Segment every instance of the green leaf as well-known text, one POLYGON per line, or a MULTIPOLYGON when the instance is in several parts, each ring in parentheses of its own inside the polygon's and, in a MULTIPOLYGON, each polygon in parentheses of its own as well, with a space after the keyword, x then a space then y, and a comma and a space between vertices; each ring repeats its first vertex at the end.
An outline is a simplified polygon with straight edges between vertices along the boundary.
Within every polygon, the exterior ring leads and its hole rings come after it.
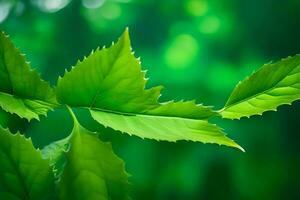
POLYGON ((77 65, 72 68, 71 72, 66 72, 63 78, 59 78, 57 89, 57 97, 60 102, 75 107, 85 107, 97 110, 119 113, 146 114, 174 116, 187 118, 206 119, 217 114, 209 108, 201 105, 196 105, 193 101, 187 102, 169 102, 162 104, 157 102, 160 95, 161 86, 154 87, 149 89, 145 89, 145 85, 147 81, 145 77, 145 71, 141 71, 140 60, 135 58, 131 49, 128 31, 127 29, 117 43, 108 48, 98 49, 87 58, 82 61, 78 61, 77 65))
POLYGON ((39 115, 46 115, 47 111, 55 107, 56 103, 56 99, 55 94, 53 90, 47 82, 43 81, 37 73, 31 69, 28 63, 18 49, 15 48, 9 39, 4 33, 0 31, 0 81, 1 79, 0 88, 0 107, 7 112, 14 113, 21 117, 29 120, 34 119, 39 119, 39 115))
POLYGON ((96 111, 91 111, 93 118, 102 124, 106 126, 112 127, 113 129, 131 134, 136 135, 142 138, 149 138, 159 140, 176 141, 182 139, 193 141, 200 141, 204 143, 214 143, 221 144, 238 148, 244 152, 243 148, 238 145, 233 141, 225 136, 222 130, 217 125, 211 124, 204 120, 198 120, 181 118, 167 117, 144 115, 122 115, 111 113, 96 111))
POLYGON ((41 153, 33 147, 31 140, 26 138, 18 133, 14 135, 7 130, 0 127, 0 195, 0 199, 7 200, 21 200, 25 199, 32 200, 54 200, 54 177, 50 166, 48 160, 42 159, 41 153))
POLYGON ((197 105, 194 101, 180 102, 172 102, 159 103, 158 100, 160 96, 161 86, 145 89, 147 80, 145 77, 145 71, 141 71, 141 63, 132 53, 131 46, 127 28, 117 43, 108 48, 98 49, 82 61, 78 61, 76 65, 70 72, 66 72, 63 78, 58 78, 57 95, 59 102, 66 104, 73 107, 82 107, 90 109, 93 117, 99 122, 115 129, 145 138, 174 141, 179 140, 189 140, 222 144, 230 146, 239 147, 236 143, 226 137, 224 133, 214 125, 208 123, 206 120, 211 117, 217 115, 211 108, 201 105, 197 105), (130 125, 121 125, 109 120, 125 121, 130 119, 130 125), (153 131, 153 129, 162 129, 159 131, 153 131), (99 119, 104 115, 106 119, 99 119), (179 135, 178 130, 183 131, 179 135))
POLYGON ((109 143, 102 142, 98 137, 98 135, 87 130, 80 125, 74 115, 74 127, 70 139, 70 148, 66 155, 66 165, 63 172, 60 183, 60 200, 81 200, 85 199, 92 200, 116 200, 129 199, 128 194, 128 188, 129 184, 127 180, 128 176, 125 171, 124 162, 118 157, 114 153, 109 143))
POLYGON ((300 99, 300 55, 296 55, 296 56, 283 59, 280 61, 275 63, 265 64, 263 67, 246 79, 238 84, 232 93, 221 113, 224 118, 235 119, 239 119, 242 117, 249 117, 253 115, 262 115, 263 112, 272 110, 276 111, 277 107, 284 104, 290 104, 294 101, 300 99))

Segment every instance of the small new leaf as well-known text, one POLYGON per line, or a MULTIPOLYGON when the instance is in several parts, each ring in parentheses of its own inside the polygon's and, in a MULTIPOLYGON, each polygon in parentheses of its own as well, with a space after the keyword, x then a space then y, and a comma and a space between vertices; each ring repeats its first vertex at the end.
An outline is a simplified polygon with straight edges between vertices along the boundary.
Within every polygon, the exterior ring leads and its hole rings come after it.
POLYGON ((55 94, 53 90, 47 82, 43 81, 37 73, 31 69, 28 63, 18 49, 15 48, 9 39, 4 33, 0 31, 0 101, 0 107, 4 110, 8 112, 16 114, 21 117, 29 120, 34 119, 39 119, 39 115, 46 115, 47 111, 54 108, 56 105, 56 99, 55 94))
POLYGON ((55 199, 54 182, 54 177, 50 166, 48 160, 42 159, 41 153, 33 147, 31 140, 26 138, 18 133, 14 135, 7 130, 0 127, 0 195, 0 199, 7 200, 24 200, 22 199, 31 200, 51 200, 55 199))
POLYGON ((66 104, 73 107, 82 107, 89 108, 94 119, 106 126, 144 138, 173 141, 180 140, 188 140, 221 144, 240 148, 237 144, 225 136, 223 132, 214 125, 208 123, 207 119, 218 114, 209 107, 197 104, 193 101, 182 102, 173 102, 173 101, 162 103, 158 102, 162 86, 146 89, 146 83, 145 72, 141 70, 141 64, 131 50, 131 45, 127 28, 116 44, 111 45, 109 48, 98 49, 82 61, 79 61, 71 71, 65 73, 64 77, 58 80, 57 95, 59 102, 66 104), (117 123, 114 120, 122 122, 122 125, 117 123), (101 119, 102 115, 106 119, 101 119))
POLYGON ((125 164, 120 158, 115 155, 110 144, 103 142, 98 138, 98 134, 90 132, 81 126, 74 116, 74 128, 69 139, 70 146, 69 151, 65 154, 66 160, 66 164, 63 171, 59 185, 60 200, 81 200, 85 199, 92 200, 122 200, 129 199, 128 192, 129 183, 128 182, 128 175, 125 170, 125 164))
POLYGON ((300 99, 300 55, 296 55, 296 56, 283 59, 280 61, 275 63, 265 64, 263 67, 246 79, 238 84, 232 93, 223 109, 222 108, 221 114, 224 118, 235 119, 239 119, 242 117, 249 117, 253 115, 260 115, 266 111, 276 111, 277 107, 284 104, 290 104, 294 101, 300 99))

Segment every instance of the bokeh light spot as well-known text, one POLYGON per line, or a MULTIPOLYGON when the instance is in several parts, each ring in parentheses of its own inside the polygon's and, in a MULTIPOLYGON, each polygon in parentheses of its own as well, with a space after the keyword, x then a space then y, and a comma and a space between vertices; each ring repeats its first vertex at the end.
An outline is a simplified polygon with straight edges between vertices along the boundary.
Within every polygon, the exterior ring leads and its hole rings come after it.
POLYGON ((187 12, 191 15, 196 16, 202 16, 206 14, 208 10, 208 3, 206 1, 200 0, 191 0, 187 2, 186 7, 187 12))
POLYGON ((195 59, 197 55, 199 50, 199 46, 197 41, 192 35, 186 34, 181 34, 177 36, 176 36, 171 43, 166 51, 165 56, 165 61, 168 66, 174 68, 185 68, 189 66, 195 59))
POLYGON ((95 9, 101 7, 105 2, 105 0, 82 0, 82 3, 84 7, 91 9, 95 9))
POLYGON ((107 19, 114 20, 112 19, 116 19, 120 17, 122 13, 122 10, 119 4, 115 3, 107 3, 103 6, 102 13, 103 17, 107 19))
POLYGON ((11 3, 8 1, 0 1, 0 23, 4 21, 7 17, 9 14, 11 7, 11 3))
POLYGON ((124 3, 130 3, 132 1, 130 0, 114 0, 115 2, 124 3))
POLYGON ((215 16, 210 16, 208 17, 207 17, 200 23, 199 28, 198 26, 200 32, 202 33, 209 34, 215 33, 220 29, 221 23, 219 18, 215 16))
POLYGON ((41 11, 46 12, 47 12, 51 13, 56 12, 62 9, 67 6, 70 2, 70 0, 32 0, 31 2, 38 7, 41 11))

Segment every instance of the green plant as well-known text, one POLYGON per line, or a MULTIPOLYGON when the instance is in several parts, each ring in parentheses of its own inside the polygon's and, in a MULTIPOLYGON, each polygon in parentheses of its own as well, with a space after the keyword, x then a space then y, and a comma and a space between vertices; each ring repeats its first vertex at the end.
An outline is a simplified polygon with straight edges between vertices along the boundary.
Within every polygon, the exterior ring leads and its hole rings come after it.
POLYGON ((19 133, 13 134, 7 129, 0 127, 0 199, 98 199, 128 199, 128 175, 125 171, 124 162, 113 153, 110 144, 101 141, 96 133, 91 132, 80 125, 71 108, 81 108, 88 109, 95 121, 119 131, 145 138, 170 141, 187 140, 230 146, 243 150, 237 143, 227 137, 221 128, 207 121, 214 117, 221 117, 229 119, 238 119, 255 115, 261 115, 264 111, 274 110, 282 104, 289 104, 300 98, 300 56, 289 57, 278 62, 267 64, 237 85, 222 110, 216 111, 209 107, 198 104, 194 101, 166 102, 158 102, 161 86, 146 89, 145 71, 141 71, 141 62, 132 54, 129 36, 127 28, 116 44, 112 44, 110 48, 97 49, 82 61, 78 61, 74 67, 61 78, 59 78, 55 90, 46 82, 42 80, 36 72, 32 70, 22 54, 16 49, 4 33, 0 33, 0 105, 3 110, 29 120, 35 119, 60 106, 65 106, 69 111, 73 119, 74 125, 72 133, 65 139, 53 142, 41 150, 35 149, 31 141, 19 133))

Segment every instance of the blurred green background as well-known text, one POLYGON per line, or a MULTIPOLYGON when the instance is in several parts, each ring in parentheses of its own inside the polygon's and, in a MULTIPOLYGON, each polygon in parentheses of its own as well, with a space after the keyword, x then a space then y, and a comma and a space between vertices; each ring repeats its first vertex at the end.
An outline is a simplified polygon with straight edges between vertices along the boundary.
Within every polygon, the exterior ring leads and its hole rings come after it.
MULTIPOLYGON (((149 86, 161 84, 165 86, 161 100, 187 100, 194 99, 206 105, 214 105, 215 109, 221 109, 237 81, 241 80, 265 63, 300 53, 300 0, 169 0, 23 0, 0 0, 0 28, 8 33, 13 41, 21 50, 34 68, 38 70, 43 78, 55 85, 58 75, 63 76, 65 68, 69 68, 98 46, 109 45, 120 35, 127 25, 130 29, 132 44, 137 56, 141 57, 143 68, 148 70, 149 86)), ((212 199, 259 199, 300 199, 300 163, 299 126, 300 102, 296 102, 291 106, 281 106, 278 112, 266 112, 263 117, 254 117, 238 121, 224 120, 214 120, 234 139, 246 149, 246 154, 228 147, 181 141, 176 143, 158 142, 127 136, 102 127, 92 120, 86 111, 76 110, 81 122, 92 129, 101 132, 101 137, 113 143, 114 150, 126 163, 127 171, 133 175, 130 179, 132 186, 131 196, 135 199, 181 200, 212 199)), ((36 146, 42 147, 52 141, 62 138, 70 132, 72 124, 68 114, 63 108, 49 113, 49 118, 42 118, 41 122, 33 121, 29 123, 1 111, 0 116, 0 124, 15 131, 19 130, 32 137, 36 146)))

